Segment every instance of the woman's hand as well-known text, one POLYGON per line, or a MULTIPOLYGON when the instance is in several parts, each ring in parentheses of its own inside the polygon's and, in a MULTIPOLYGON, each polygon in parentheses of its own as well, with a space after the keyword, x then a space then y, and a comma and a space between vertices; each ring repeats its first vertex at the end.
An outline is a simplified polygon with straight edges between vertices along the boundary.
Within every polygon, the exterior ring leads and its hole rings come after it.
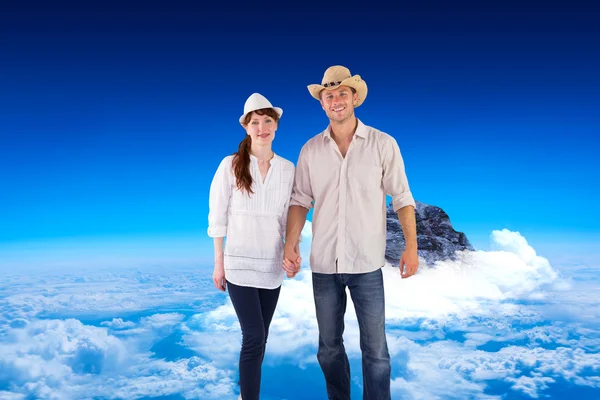
POLYGON ((226 288, 226 280, 224 266, 224 261, 222 256, 215 258, 215 264, 213 274, 213 280, 215 287, 219 290, 224 292, 226 288))

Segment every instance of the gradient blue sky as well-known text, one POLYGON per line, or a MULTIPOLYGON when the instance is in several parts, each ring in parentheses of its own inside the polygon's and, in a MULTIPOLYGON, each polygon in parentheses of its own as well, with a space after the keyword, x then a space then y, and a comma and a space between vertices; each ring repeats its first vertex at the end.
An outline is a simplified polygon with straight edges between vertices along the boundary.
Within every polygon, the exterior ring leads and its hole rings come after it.
POLYGON ((295 163, 302 144, 328 125, 324 113, 305 87, 319 82, 326 67, 339 63, 365 78, 370 90, 366 101, 356 112, 363 121, 393 135, 400 145, 415 199, 444 208, 455 226, 481 247, 493 228, 520 231, 536 247, 543 243, 597 243, 600 236, 598 134, 600 130, 600 29, 597 7, 588 5, 461 3, 447 5, 431 3, 359 6, 338 4, 312 6, 296 4, 294 9, 210 3, 210 11, 198 2, 148 2, 136 5, 119 4, 5 5, 0 13, 0 246, 11 246, 32 241, 172 237, 196 238, 206 244, 209 183, 220 160, 235 150, 244 133, 237 121, 247 96, 258 91, 285 110, 273 150, 295 163))

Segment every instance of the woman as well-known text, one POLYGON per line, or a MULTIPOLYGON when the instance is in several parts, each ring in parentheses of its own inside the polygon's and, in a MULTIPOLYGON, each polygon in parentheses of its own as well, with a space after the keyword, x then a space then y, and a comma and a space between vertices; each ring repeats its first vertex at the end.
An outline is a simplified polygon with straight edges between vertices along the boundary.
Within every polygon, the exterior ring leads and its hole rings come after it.
POLYGON ((243 114, 239 121, 246 131, 246 136, 239 145, 238 151, 222 160, 213 179, 210 189, 208 235, 214 239, 215 264, 213 275, 214 284, 219 290, 228 291, 242 330, 242 343, 239 364, 241 400, 254 400, 259 398, 262 363, 270 324, 276 307, 284 274, 282 264, 287 215, 294 177, 294 163, 276 155, 271 148, 283 109, 274 106, 263 96, 255 92, 246 101, 243 114), (223 250, 224 237, 228 238, 223 250))

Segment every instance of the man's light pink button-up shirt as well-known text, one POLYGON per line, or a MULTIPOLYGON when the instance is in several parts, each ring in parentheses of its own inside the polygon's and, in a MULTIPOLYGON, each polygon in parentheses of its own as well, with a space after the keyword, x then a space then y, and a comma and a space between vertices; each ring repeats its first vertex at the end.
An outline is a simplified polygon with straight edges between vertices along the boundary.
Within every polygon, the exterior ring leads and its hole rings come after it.
POLYGON ((416 206, 410 191, 402 157, 397 142, 393 137, 374 128, 364 125, 359 119, 356 131, 345 157, 342 156, 329 128, 308 141, 302 148, 297 165, 294 186, 290 205, 297 205, 309 209, 314 206, 312 226, 313 232, 310 260, 311 271, 321 273, 362 273, 371 272, 383 266, 385 261, 386 231, 386 194, 392 195, 394 211, 406 206, 416 206))

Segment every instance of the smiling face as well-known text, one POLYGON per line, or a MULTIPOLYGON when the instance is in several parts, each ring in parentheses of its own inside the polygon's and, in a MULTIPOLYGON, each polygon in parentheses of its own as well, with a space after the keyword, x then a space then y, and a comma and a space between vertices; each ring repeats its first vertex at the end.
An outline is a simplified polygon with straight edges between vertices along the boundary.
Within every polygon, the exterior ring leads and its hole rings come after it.
POLYGON ((253 145, 262 146, 270 146, 275 137, 275 133, 278 127, 277 116, 278 116, 275 111, 271 109, 265 110, 257 110, 246 116, 244 127, 247 133, 251 138, 253 145))
POLYGON ((333 122, 342 123, 353 117, 354 113, 354 107, 358 100, 358 95, 352 92, 351 88, 345 86, 341 86, 331 90, 325 89, 320 94, 322 107, 325 111, 329 119, 333 122))

